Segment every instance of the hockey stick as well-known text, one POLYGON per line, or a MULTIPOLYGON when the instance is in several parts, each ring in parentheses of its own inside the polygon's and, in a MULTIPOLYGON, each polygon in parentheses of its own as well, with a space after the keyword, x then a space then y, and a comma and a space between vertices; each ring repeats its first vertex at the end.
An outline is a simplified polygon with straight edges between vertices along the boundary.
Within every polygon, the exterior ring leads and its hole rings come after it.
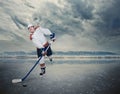
MULTIPOLYGON (((19 83, 24 81, 30 74, 39 62, 43 56, 39 57, 39 59, 37 61, 27 74, 21 79, 14 79, 13 78, 12 83, 19 83)), ((46 53, 49 48, 52 42, 51 42, 45 51, 46 53)))

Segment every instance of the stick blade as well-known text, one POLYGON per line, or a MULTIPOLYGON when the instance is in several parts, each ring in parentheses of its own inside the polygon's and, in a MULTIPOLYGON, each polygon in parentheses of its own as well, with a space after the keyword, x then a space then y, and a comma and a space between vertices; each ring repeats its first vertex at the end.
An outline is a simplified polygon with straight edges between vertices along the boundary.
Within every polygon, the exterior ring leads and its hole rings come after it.
POLYGON ((12 83, 18 83, 22 82, 22 79, 14 79, 13 78, 12 83))

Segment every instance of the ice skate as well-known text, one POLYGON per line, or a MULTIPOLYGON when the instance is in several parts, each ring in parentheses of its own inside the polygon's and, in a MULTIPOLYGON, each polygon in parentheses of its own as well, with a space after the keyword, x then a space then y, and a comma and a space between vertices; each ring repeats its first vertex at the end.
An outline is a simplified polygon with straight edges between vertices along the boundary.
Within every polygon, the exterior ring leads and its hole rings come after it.
POLYGON ((41 73, 40 74, 41 76, 46 73, 46 69, 45 68, 41 68, 41 73))

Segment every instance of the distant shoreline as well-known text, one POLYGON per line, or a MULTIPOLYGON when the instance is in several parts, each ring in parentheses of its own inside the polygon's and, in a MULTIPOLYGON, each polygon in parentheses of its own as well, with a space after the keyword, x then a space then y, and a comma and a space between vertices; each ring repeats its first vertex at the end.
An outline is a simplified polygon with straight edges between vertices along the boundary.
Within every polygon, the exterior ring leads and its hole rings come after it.
MULTIPOLYGON (((120 59, 120 55, 53 55, 53 58, 56 59, 64 59, 65 60, 70 59, 68 60, 73 59, 74 60, 75 59, 79 59, 77 60, 82 59, 120 59)), ((24 58, 22 59, 26 58, 30 59, 28 58, 35 59, 38 57, 35 55, 9 55, 7 56, 0 56, 0 58, 8 58, 15 59, 19 59, 24 58)))

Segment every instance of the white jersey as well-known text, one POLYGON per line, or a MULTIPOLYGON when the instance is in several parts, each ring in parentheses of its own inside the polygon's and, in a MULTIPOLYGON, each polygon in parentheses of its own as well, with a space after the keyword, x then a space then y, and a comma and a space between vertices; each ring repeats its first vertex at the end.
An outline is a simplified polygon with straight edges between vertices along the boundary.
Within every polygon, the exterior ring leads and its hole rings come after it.
POLYGON ((32 41, 37 48, 44 48, 44 46, 43 46, 47 41, 46 37, 45 36, 45 35, 49 35, 52 34, 50 30, 45 28, 40 27, 36 29, 32 36, 32 41))

